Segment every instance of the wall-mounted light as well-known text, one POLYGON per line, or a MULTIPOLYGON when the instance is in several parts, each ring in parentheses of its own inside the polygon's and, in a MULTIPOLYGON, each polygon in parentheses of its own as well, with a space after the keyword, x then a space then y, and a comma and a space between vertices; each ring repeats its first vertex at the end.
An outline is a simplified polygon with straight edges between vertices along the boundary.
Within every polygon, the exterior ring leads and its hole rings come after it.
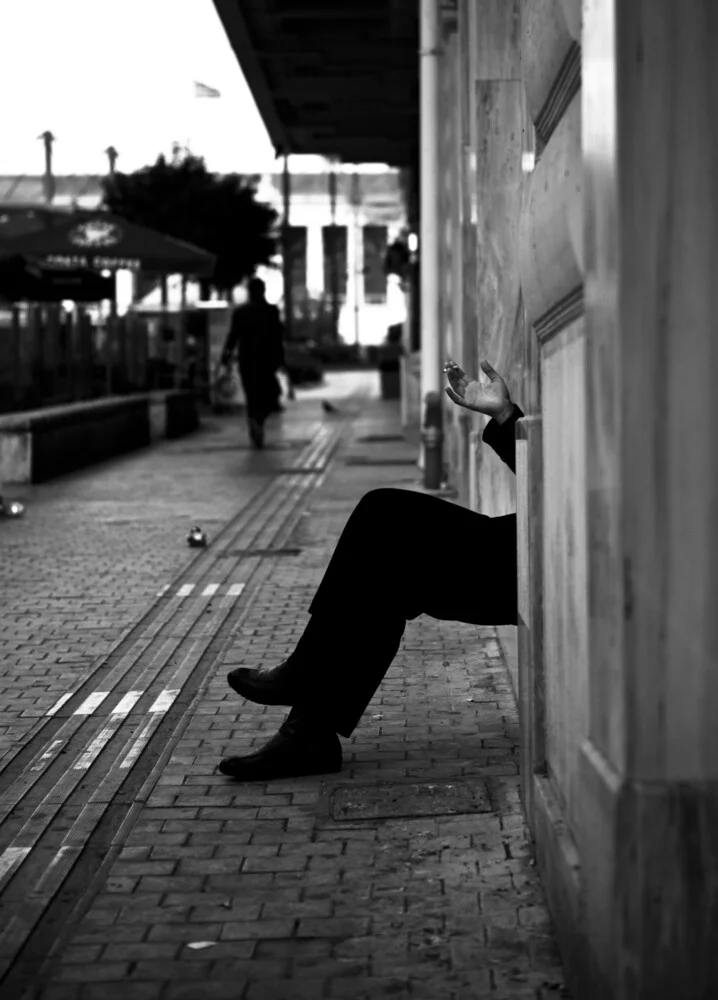
POLYGON ((526 151, 522 153, 521 166, 523 173, 531 173, 535 167, 535 151, 526 151))
POLYGON ((408 248, 411 253, 415 253, 418 249, 418 235, 414 233, 410 233, 408 236, 407 243, 408 248))

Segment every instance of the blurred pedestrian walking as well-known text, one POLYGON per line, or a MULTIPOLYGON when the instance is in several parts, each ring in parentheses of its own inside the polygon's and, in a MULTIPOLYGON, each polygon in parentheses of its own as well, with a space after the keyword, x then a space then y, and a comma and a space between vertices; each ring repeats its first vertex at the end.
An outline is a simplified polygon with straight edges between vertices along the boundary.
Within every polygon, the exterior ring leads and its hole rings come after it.
POLYGON ((277 307, 267 302, 265 296, 265 284, 260 278, 252 278, 248 284, 248 301, 233 310, 230 329, 222 353, 222 364, 226 367, 237 352, 239 372, 245 397, 250 439, 255 447, 262 448, 264 443, 264 424, 270 414, 277 411, 278 401, 276 373, 284 363, 283 327, 277 307))

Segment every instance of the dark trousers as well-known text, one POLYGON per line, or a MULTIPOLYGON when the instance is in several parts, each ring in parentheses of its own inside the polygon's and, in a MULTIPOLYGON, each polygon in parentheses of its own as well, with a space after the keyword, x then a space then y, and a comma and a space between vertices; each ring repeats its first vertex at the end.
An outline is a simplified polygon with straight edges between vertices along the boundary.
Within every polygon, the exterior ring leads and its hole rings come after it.
POLYGON ((301 680, 305 698, 291 712, 290 719, 307 712, 318 715, 340 735, 351 735, 397 652, 407 621, 423 613, 439 619, 489 625, 517 623, 516 546, 516 515, 491 518, 430 495, 399 489, 377 489, 366 494, 354 509, 342 533, 310 608, 311 618, 289 662, 301 680))
POLYGON ((266 365, 253 364, 240 365, 240 377, 246 402, 246 416, 249 421, 256 421, 259 425, 263 425, 269 415, 275 410, 278 398, 277 393, 278 385, 274 369, 266 365))

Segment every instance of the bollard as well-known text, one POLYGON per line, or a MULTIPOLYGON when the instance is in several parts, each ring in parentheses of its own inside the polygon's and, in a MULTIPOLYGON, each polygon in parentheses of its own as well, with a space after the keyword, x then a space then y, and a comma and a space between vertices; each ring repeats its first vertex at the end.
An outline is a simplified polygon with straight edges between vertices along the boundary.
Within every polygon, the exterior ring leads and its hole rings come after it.
POLYGON ((440 490, 443 468, 442 458, 443 444, 442 415, 442 401, 439 392, 428 392, 425 397, 424 420, 422 430, 422 439, 424 451, 424 488, 432 490, 440 490))

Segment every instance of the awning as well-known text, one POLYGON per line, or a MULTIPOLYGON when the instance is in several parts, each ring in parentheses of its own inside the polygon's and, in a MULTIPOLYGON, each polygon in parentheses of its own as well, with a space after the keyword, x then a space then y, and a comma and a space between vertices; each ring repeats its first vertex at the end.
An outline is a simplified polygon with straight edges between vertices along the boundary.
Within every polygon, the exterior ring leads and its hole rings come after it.
POLYGON ((419 0, 271 0, 214 0, 215 6, 275 147, 282 152, 335 156, 349 163, 374 162, 403 167, 415 166, 419 139, 419 0))
POLYGON ((191 244, 180 241, 151 229, 128 222, 117 216, 103 212, 91 214, 82 212, 64 224, 2 241, 6 250, 28 256, 54 266, 72 269, 87 269, 95 271, 124 269, 165 274, 177 273, 194 275, 200 277, 211 276, 215 263, 215 256, 191 244))
POLYGON ((32 302, 58 302, 66 300, 81 302, 96 302, 115 297, 114 281, 90 270, 55 268, 29 260, 21 255, 0 250, 0 298, 13 302, 27 301, 32 302))

